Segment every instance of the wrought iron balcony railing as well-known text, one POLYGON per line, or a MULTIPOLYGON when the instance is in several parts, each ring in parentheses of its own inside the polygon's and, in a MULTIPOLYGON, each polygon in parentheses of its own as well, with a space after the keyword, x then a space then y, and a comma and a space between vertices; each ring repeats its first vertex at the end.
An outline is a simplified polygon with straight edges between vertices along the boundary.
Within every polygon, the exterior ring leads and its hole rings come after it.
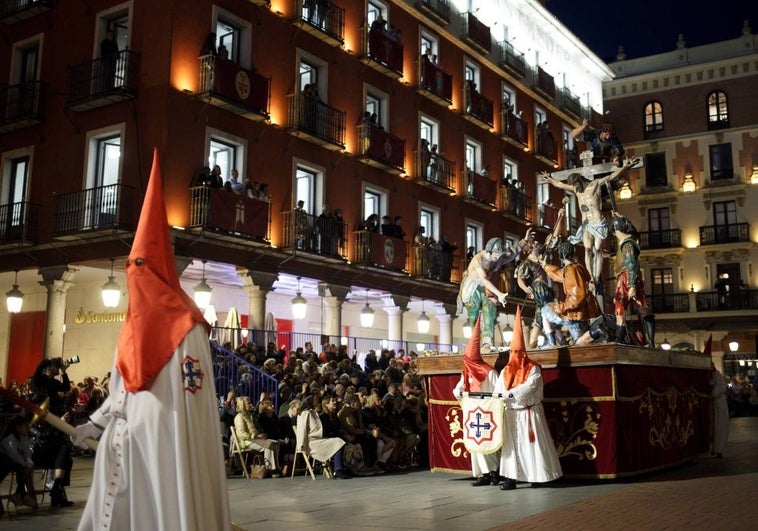
POLYGON ((500 51, 500 66, 505 69, 522 77, 526 75, 527 71, 527 67, 524 54, 513 47, 513 45, 504 41, 499 43, 500 51))
POLYGON ((37 238, 37 222, 39 215, 39 205, 35 205, 28 202, 9 203, 0 206, 0 244, 13 243, 23 244, 26 243, 33 243, 37 238))
POLYGON ((639 237, 640 246, 642 250, 650 249, 659 249, 681 247, 681 231, 678 229, 670 229, 668 230, 650 231, 640 232, 639 237))
POLYGON ((455 181, 455 162, 446 159, 442 156, 426 148, 415 152, 416 156, 416 179, 420 182, 437 186, 446 190, 452 193, 456 192, 455 181))
POLYGON ((483 23, 470 12, 461 13, 462 25, 462 33, 461 38, 465 41, 472 45, 484 54, 489 54, 491 51, 491 37, 490 28, 483 23))
POLYGON ((362 124, 357 127, 359 143, 359 154, 398 170, 403 170, 404 166, 405 144, 405 140, 401 139, 374 125, 368 124, 362 124))
POLYGON ((317 216, 296 210, 281 212, 283 229, 282 238, 282 248, 319 254, 323 256, 347 260, 347 236, 349 227, 347 223, 339 219, 322 215, 317 216))
POLYGON ((504 109, 501 114, 501 122, 503 130, 501 131, 501 135, 512 140, 523 147, 525 151, 528 151, 529 144, 528 135, 529 137, 528 125, 525 120, 512 112, 504 109))
POLYGON ((537 146, 536 153, 549 161, 555 166, 558 162, 558 144, 551 132, 547 127, 538 125, 536 134, 537 146))
POLYGON ((400 272, 405 270, 408 252, 408 242, 402 239, 364 230, 354 232, 355 238, 355 243, 356 263, 400 272))
POLYGON ((341 44, 345 43, 344 42, 345 9, 330 1, 326 0, 317 1, 313 0, 295 0, 298 20, 304 22, 309 26, 330 37, 341 44))
POLYGON ((461 276, 461 258, 458 254, 448 251, 443 251, 438 244, 433 244, 424 246, 412 245, 412 258, 410 272, 411 276, 420 277, 432 280, 437 280, 443 282, 450 282, 459 283, 461 276))
POLYGON ((429 93, 443 100, 443 104, 452 104, 452 75, 448 74, 438 65, 425 57, 427 56, 423 56, 419 63, 419 70, 420 88, 429 93))
POLYGON ((518 218, 530 224, 533 220, 532 213, 532 198, 521 191, 511 186, 504 186, 500 188, 501 208, 501 212, 518 218))
POLYGON ((729 224, 706 226, 701 226, 699 231, 700 233, 700 245, 706 245, 740 242, 750 242, 750 225, 747 223, 735 223, 729 224))
POLYGON ((139 78, 139 55, 129 50, 124 50, 111 57, 100 58, 70 67, 69 72, 69 84, 67 100, 67 107, 77 111, 90 109, 133 98, 137 95, 139 78))
POLYGON ((394 77, 401 77, 403 74, 403 45, 398 34, 390 31, 380 26, 373 26, 368 31, 363 33, 365 42, 363 48, 365 57, 369 59, 368 64, 373 65, 372 61, 383 67, 381 71, 394 77))
POLYGON ((418 9, 437 21, 439 23, 444 26, 450 23, 450 9, 449 0, 417 0, 414 5, 418 9))
POLYGON ((669 313, 687 313, 690 311, 689 304, 689 295, 686 293, 680 293, 676 294, 660 294, 647 296, 648 302, 654 313, 658 314, 669 313))
POLYGON ((554 77, 538 66, 535 70, 534 76, 534 87, 540 91, 551 100, 555 98, 556 93, 555 86, 554 77))
POLYGON ((465 171, 466 187, 466 197, 475 201, 489 206, 494 208, 497 200, 497 183, 491 179, 489 175, 482 175, 476 172, 470 171, 465 171))
POLYGON ((309 95, 302 93, 288 94, 288 129, 305 134, 318 141, 322 141, 326 145, 331 145, 341 149, 345 148, 345 129, 346 113, 332 107, 309 95))
POLYGON ((44 85, 37 80, 0 88, 0 133, 6 132, 38 124, 44 122, 44 85))
POLYGON ((472 117, 489 126, 493 126, 493 102, 482 96, 471 80, 465 83, 464 97, 465 95, 465 114, 472 117))
POLYGON ((3 0, 0 4, 0 21, 6 24, 10 24, 18 22, 48 11, 52 9, 53 5, 52 0, 3 0))
POLYGON ((190 219, 189 228, 200 228, 237 236, 244 238, 269 242, 270 238, 271 206, 270 202, 259 199, 252 198, 222 189, 214 189, 204 186, 190 188, 190 219))
POLYGON ((54 220, 53 235, 62 236, 78 233, 106 230, 134 230, 134 200, 135 190, 131 187, 120 184, 112 184, 54 196, 54 209, 53 216, 54 220))
POLYGON ((558 89, 558 103, 561 109, 572 114, 576 117, 582 116, 582 107, 578 96, 574 95, 571 91, 565 88, 558 89))
POLYGON ((703 291, 696 293, 696 303, 697 311, 715 311, 738 310, 754 310, 758 309, 758 289, 740 289, 731 292, 703 291))
POLYGON ((271 79, 242 67, 235 63, 212 54, 200 56, 200 79, 198 95, 209 97, 211 104, 253 119, 267 119, 269 115, 270 93, 271 79))

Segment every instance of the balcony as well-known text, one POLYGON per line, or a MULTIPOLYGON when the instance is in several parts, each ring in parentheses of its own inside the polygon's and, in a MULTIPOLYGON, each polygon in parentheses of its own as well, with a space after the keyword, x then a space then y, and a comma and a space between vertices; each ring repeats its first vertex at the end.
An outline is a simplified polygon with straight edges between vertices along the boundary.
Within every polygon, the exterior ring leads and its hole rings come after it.
POLYGON ((736 223, 732 224, 728 224, 708 226, 700 226, 700 245, 710 245, 726 243, 750 242, 750 225, 747 223, 736 223))
POLYGON ((501 122, 502 126, 501 137, 513 145, 526 151, 529 151, 529 143, 528 138, 529 134, 527 122, 511 111, 503 110, 501 113, 501 122))
POLYGON ((116 57, 101 58, 86 62, 69 68, 69 84, 66 105, 69 109, 76 111, 84 111, 131 99, 136 98, 139 79, 139 55, 128 50, 120 51, 116 57))
POLYGON ((361 59, 364 63, 381 72, 393 78, 399 78, 403 76, 403 44, 399 39, 399 35, 386 29, 382 26, 373 25, 371 29, 367 32, 363 32, 363 54, 361 59))
POLYGON ((34 205, 28 202, 19 202, 2 205, 0 205, 0 246, 10 245, 17 246, 26 246, 35 244, 37 236, 37 222, 39 215, 39 205, 34 205))
POLYGON ((571 114, 575 117, 578 118, 582 116, 582 109, 579 97, 575 95, 568 89, 563 88, 558 90, 558 106, 564 111, 571 114))
POLYGON ((397 272, 404 272, 406 265, 408 250, 408 242, 400 238, 392 237, 369 231, 354 231, 355 239, 355 247, 356 257, 354 262, 357 264, 384 269, 397 272))
POLYGON ((527 223, 531 224, 533 219, 532 198, 521 191, 511 186, 500 187, 501 213, 527 223))
POLYGON ((52 0, 3 0, 0 9, 0 20, 6 24, 13 24, 43 13, 50 11, 53 6, 52 0))
POLYGON ((516 77, 525 78, 527 71, 527 66, 523 53, 515 49, 512 44, 504 41, 499 44, 501 53, 500 54, 499 66, 516 77))
POLYGON ((209 54, 200 57, 200 79, 198 96, 212 105, 252 120, 267 120, 269 116, 270 92, 271 79, 246 69, 231 61, 209 54))
POLYGON ((345 9, 330 1, 295 0, 297 17, 295 23, 306 32, 311 34, 320 39, 335 45, 344 45, 345 9))
POLYGON ((435 21, 442 26, 445 26, 450 23, 450 9, 449 0, 417 0, 414 5, 417 9, 435 21))
POLYGON ((365 159, 366 162, 370 164, 395 174, 399 174, 404 172, 405 141, 372 124, 362 124, 357 127, 358 133, 359 156, 365 159))
POLYGON ((639 236, 640 248, 643 250, 676 248, 681 247, 681 231, 678 229, 671 229, 667 230, 640 232, 639 236))
POLYGON ((481 206, 484 205, 494 211, 497 198, 497 183, 491 179, 488 175, 484 175, 471 171, 465 171, 466 187, 466 192, 465 199, 481 206))
POLYGON ((557 142, 553 136, 551 131, 546 127, 538 125, 536 135, 537 148, 535 154, 536 157, 546 164, 554 168, 558 169, 558 147, 557 142))
POLYGON ((476 89, 476 85, 471 81, 467 81, 465 85, 464 95, 465 101, 465 109, 463 113, 464 118, 488 130, 493 124, 493 102, 483 97, 480 92, 476 89))
POLYGON ((549 204, 542 203, 544 204, 539 205, 538 210, 539 217, 538 224, 539 226, 547 228, 552 229, 554 228, 558 219, 558 213, 561 210, 549 204))
POLYGON ((53 223, 53 236, 58 239, 69 240, 101 236, 106 233, 129 232, 135 228, 134 203, 135 189, 121 184, 113 184, 54 196, 53 223))
POLYGON ((662 294, 647 296, 647 300, 652 309, 655 314, 674 313, 687 313, 690 311, 689 304, 689 295, 686 293, 681 293, 677 294, 662 294))
POLYGON ((462 25, 462 32, 461 36, 462 40, 466 42, 483 54, 486 55, 491 52, 491 39, 490 28, 485 25, 470 12, 461 13, 462 25))
POLYGON ((44 85, 38 81, 30 81, 19 84, 0 88, 0 134, 15 130, 39 124, 44 121, 44 85))
POLYGON ((444 71, 440 66, 423 56, 419 63, 419 75, 420 85, 417 90, 423 95, 444 106, 448 106, 452 104, 452 76, 444 71))
POLYGON ((281 247, 293 251, 299 251, 347 262, 347 244, 348 224, 335 218, 313 215, 296 210, 282 212, 282 240, 281 247))
POLYGON ((462 275, 461 262, 461 257, 451 252, 446 252, 442 250, 436 245, 428 245, 422 246, 414 245, 412 248, 412 254, 413 258, 410 272, 411 276, 416 277, 443 282, 450 282, 459 283, 462 275))
POLYGON ((289 132, 298 136, 302 135, 306 139, 331 150, 345 150, 345 131, 346 113, 332 107, 309 95, 302 93, 288 94, 288 122, 287 127, 289 132))
POLYGON ((214 232, 220 236, 230 236, 234 240, 245 239, 268 243, 270 239, 271 206, 269 202, 251 198, 221 189, 213 189, 203 186, 190 188, 190 221, 187 229, 191 231, 214 232))
POLYGON ((556 94, 555 84, 553 76, 548 73, 540 67, 536 67, 534 83, 534 88, 536 89, 549 99, 552 100, 555 98, 556 94))
POLYGON ((720 293, 715 291, 696 293, 696 303, 697 311, 758 310, 758 290, 754 289, 740 289, 733 292, 720 293))
POLYGON ((452 196, 456 194, 455 177, 455 162, 446 159, 442 156, 434 152, 430 152, 427 147, 419 151, 414 151, 417 165, 415 174, 417 183, 434 188, 447 193, 452 196))

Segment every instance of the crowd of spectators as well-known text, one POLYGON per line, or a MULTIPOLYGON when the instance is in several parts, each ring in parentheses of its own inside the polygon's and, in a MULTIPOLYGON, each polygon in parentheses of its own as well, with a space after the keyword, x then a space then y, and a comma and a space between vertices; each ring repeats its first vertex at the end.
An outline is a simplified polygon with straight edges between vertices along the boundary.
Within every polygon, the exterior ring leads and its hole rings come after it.
POLYGON ((364 476, 404 470, 414 464, 423 467, 428 466, 428 446, 426 393, 421 377, 417 374, 416 353, 412 352, 406 357, 404 350, 370 350, 361 362, 349 354, 346 346, 324 345, 318 353, 309 341, 305 346, 288 351, 276 348, 272 342, 266 346, 250 343, 237 347, 223 362, 228 370, 228 363, 236 363, 236 382, 223 379, 225 398, 221 406, 221 419, 226 428, 243 424, 244 420, 237 420, 241 403, 237 398, 250 390, 248 385, 255 367, 274 378, 277 383, 277 393, 263 392, 253 397, 243 413, 249 413, 253 426, 248 432, 258 434, 250 440, 276 452, 275 459, 270 453, 267 462, 272 474, 287 474, 296 450, 295 421, 290 405, 294 403, 301 409, 316 411, 324 428, 324 437, 338 437, 346 441, 339 456, 343 474, 337 477, 364 476), (275 419, 274 404, 279 404, 275 419))
POLYGON ((753 382, 740 376, 736 376, 732 378, 726 377, 727 388, 726 397, 730 417, 749 416, 758 416, 758 390, 755 385, 758 380, 758 376, 754 377, 753 382))
POLYGON ((239 171, 235 168, 231 169, 229 177, 225 182, 223 178, 220 165, 214 165, 212 170, 209 166, 204 166, 197 177, 192 182, 192 187, 205 187, 213 189, 220 189, 240 195, 244 195, 250 198, 268 202, 271 202, 271 196, 268 184, 255 181, 250 178, 242 179, 239 175, 239 171))

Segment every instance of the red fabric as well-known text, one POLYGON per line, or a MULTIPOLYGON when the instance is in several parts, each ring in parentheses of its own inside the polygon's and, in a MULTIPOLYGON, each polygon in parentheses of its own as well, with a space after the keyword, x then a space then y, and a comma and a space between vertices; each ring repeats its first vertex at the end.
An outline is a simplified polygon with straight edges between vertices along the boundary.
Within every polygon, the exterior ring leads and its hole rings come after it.
POLYGON ((464 367, 463 371, 464 379, 464 390, 471 392, 481 392, 481 383, 486 380, 489 373, 494 368, 482 358, 480 351, 480 324, 481 314, 477 319, 472 335, 467 344, 463 355, 464 367), (470 383, 470 379, 475 380, 470 383))
POLYGON ((133 392, 148 389, 186 335, 197 322, 210 329, 201 312, 180 286, 169 235, 167 217, 162 188, 157 148, 154 152, 153 165, 139 222, 127 263, 126 272, 129 299, 126 318, 119 337, 116 366, 122 376, 126 391, 133 392))
POLYGON ((19 384, 28 379, 42 359, 45 335, 46 311, 38 312, 25 312, 10 314, 10 334, 8 363, 6 377, 6 387, 15 379, 19 384))
POLYGON ((523 335, 521 312, 521 308, 519 305, 516 312, 513 336, 510 348, 510 354, 508 363, 504 368, 502 373, 505 389, 508 390, 525 382, 528 377, 531 370, 537 364, 530 359, 527 354, 525 349, 523 335))
POLYGON ((210 224, 217 228, 261 238, 266 238, 268 218, 268 202, 248 197, 221 189, 219 190, 210 190, 210 224))

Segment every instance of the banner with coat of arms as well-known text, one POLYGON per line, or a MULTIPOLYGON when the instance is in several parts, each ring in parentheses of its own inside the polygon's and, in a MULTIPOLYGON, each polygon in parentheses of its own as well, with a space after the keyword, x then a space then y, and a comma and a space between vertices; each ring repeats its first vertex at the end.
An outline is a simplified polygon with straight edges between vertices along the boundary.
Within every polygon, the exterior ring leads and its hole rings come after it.
POLYGON ((499 398, 490 397, 475 397, 464 394, 461 399, 463 441, 466 448, 469 452, 487 454, 499 450, 503 441, 504 419, 503 401, 499 398))

